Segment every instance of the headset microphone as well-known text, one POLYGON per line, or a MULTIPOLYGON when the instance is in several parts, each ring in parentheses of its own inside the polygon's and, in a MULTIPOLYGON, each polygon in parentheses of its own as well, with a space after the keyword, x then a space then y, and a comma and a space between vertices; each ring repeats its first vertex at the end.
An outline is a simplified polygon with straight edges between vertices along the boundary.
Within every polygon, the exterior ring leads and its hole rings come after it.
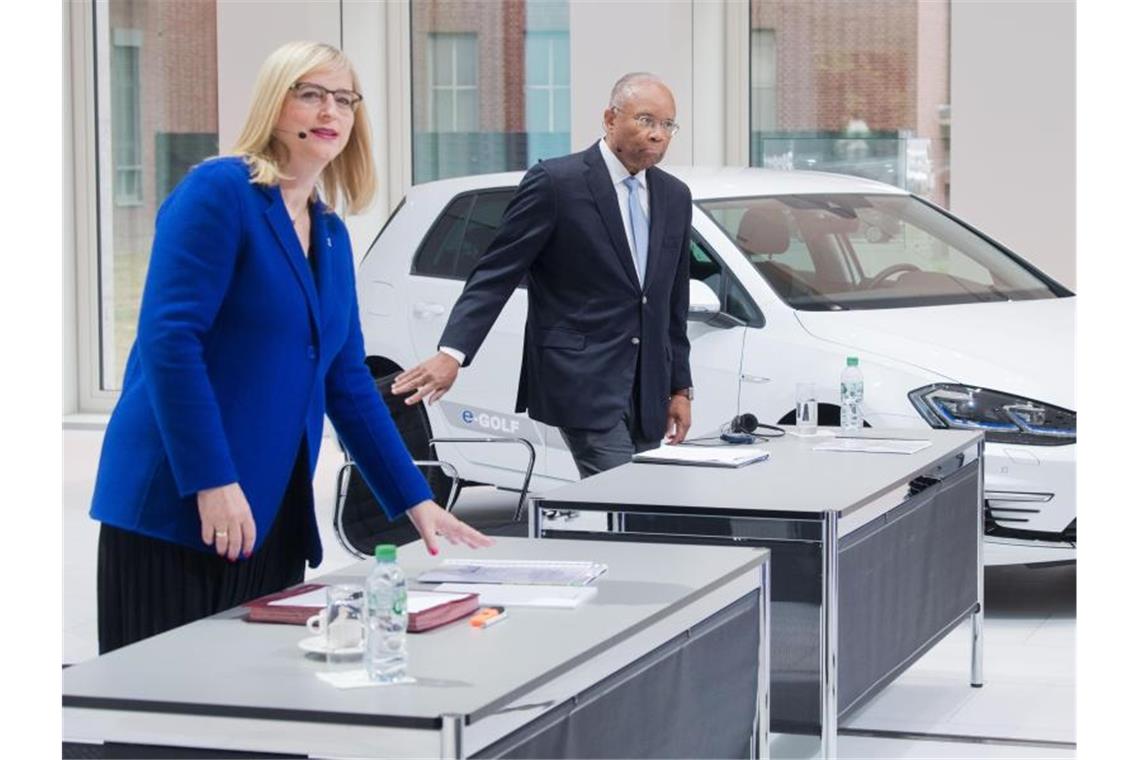
POLYGON ((303 140, 307 138, 307 132, 304 131, 300 131, 296 134, 298 138, 303 140))
POLYGON ((744 413, 733 418, 722 430, 720 440, 729 444, 750 444, 770 438, 783 436, 785 431, 776 426, 761 423, 753 413, 744 413), (758 431, 769 431, 762 433, 758 431))

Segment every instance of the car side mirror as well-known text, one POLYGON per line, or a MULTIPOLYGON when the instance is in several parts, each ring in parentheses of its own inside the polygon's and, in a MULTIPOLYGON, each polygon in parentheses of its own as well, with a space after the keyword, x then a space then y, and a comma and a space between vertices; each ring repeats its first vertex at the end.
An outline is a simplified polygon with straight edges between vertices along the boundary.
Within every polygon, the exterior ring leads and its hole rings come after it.
POLYGON ((720 299, 707 284, 699 280, 689 279, 689 298, 688 319, 693 321, 708 322, 716 317, 721 311, 720 299))

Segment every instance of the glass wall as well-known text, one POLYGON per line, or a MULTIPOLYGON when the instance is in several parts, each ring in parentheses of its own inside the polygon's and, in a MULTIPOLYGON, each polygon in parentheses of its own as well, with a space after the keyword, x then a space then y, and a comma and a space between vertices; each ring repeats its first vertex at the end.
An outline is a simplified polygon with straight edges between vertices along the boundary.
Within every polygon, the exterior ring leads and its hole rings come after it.
POLYGON ((114 0, 96 3, 95 61, 97 110, 99 242, 100 389, 119 390, 124 367, 136 331, 139 303, 148 263, 155 215, 164 198, 193 165, 218 151, 216 35, 215 3, 210 0, 180 3, 114 0))
POLYGON ((949 203, 949 51, 950 17, 949 0, 751 0, 751 165, 785 169, 809 169, 857 175, 905 188, 946 207, 949 203))
POLYGON ((481 0, 416 0, 411 3, 412 30, 413 183, 420 183, 442 178, 527 168, 539 159, 570 152, 569 32, 567 0, 507 0, 498 3, 481 0))

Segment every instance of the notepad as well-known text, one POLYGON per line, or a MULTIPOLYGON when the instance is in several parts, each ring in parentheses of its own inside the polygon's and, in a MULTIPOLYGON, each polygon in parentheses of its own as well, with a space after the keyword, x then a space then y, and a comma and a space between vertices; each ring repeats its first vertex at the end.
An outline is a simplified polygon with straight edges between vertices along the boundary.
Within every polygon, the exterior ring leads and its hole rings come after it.
POLYGON ((508 607, 520 606, 570 609, 578 607, 595 595, 598 590, 596 586, 561 586, 539 585, 489 584, 445 583, 437 587, 439 591, 461 593, 467 591, 478 594, 481 604, 508 607))
POLYGON ((745 445, 687 446, 688 445, 665 445, 658 448, 635 454, 632 459, 635 463, 670 464, 735 468, 767 459, 770 455, 767 450, 755 446, 745 445))
POLYGON ((579 586, 588 584, 607 570, 606 564, 588 561, 553 561, 476 559, 446 559, 437 567, 420 574, 416 580, 422 582, 435 583, 489 584, 542 585, 579 586))
POLYGON ((822 442, 813 447, 813 451, 862 452, 867 453, 912 454, 922 450, 932 445, 931 441, 926 440, 879 438, 840 437, 826 442, 822 442))

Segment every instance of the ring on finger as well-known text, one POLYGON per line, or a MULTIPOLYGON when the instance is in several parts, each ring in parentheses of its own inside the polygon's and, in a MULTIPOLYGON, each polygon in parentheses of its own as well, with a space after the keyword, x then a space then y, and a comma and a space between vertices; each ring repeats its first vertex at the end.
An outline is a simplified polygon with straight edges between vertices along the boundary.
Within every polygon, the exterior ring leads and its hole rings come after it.
POLYGON ((215 529, 215 538, 228 538, 228 529, 215 529))

